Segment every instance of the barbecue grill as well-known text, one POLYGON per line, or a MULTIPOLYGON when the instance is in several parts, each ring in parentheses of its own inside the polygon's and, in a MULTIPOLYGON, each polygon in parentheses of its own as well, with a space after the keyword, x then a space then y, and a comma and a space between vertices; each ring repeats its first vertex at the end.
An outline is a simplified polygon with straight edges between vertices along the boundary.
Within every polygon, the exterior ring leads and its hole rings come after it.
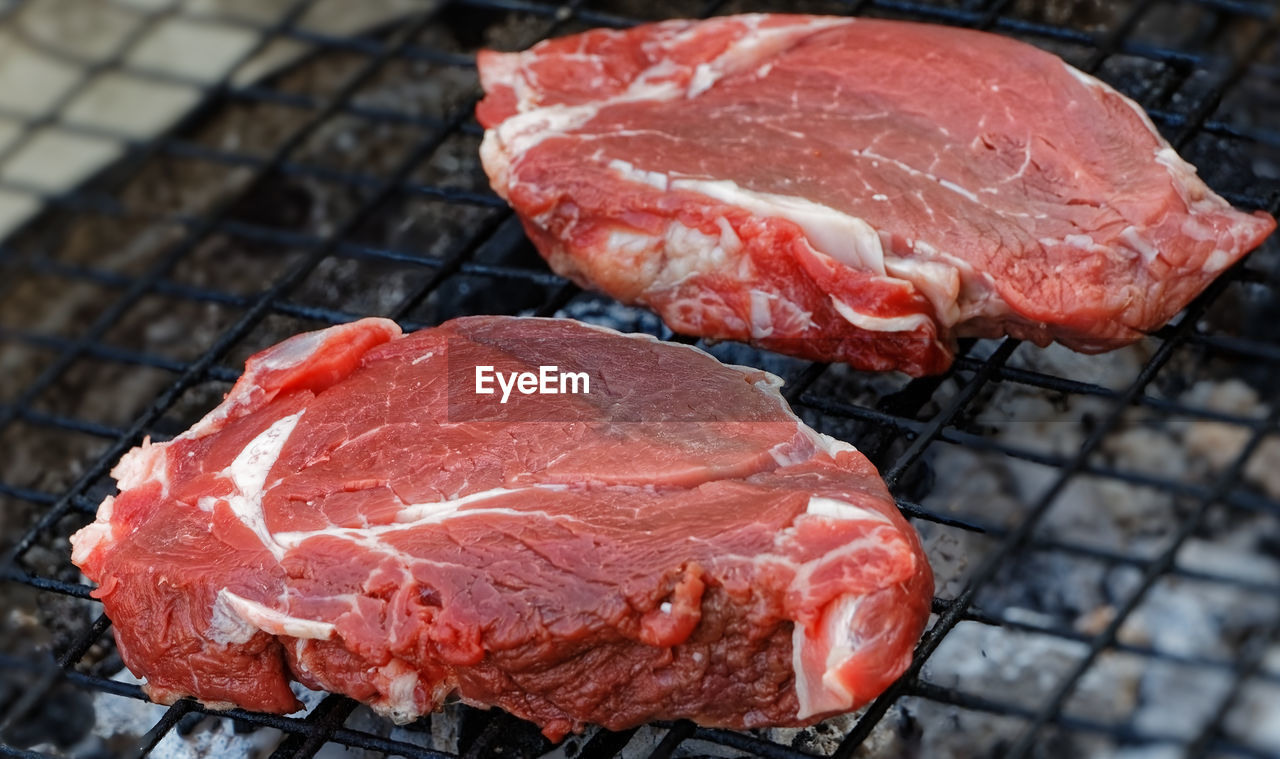
MULTIPOLYGON (((301 716, 211 711, 187 699, 166 708, 148 704, 116 655, 108 621, 69 558, 68 538, 113 490, 109 468, 145 436, 163 440, 183 430, 221 399, 248 355, 291 334, 369 315, 391 316, 408 330, 473 313, 559 314, 674 339, 653 316, 579 289, 547 270, 479 169, 474 51, 483 45, 518 50, 551 35, 677 16, 779 10, 881 16, 992 30, 1047 48, 1133 97, 1213 188, 1239 207, 1280 213, 1280 13, 1263 0, 1168 1, 862 0, 853 2, 441 0, 349 34, 324 33, 302 22, 322 1, 297 0, 267 24, 240 2, 115 2, 138 26, 115 54, 63 63, 81 79, 44 116, 0 111, 13 136, 0 144, 0 193, 32 210, 0 251, 0 756, 333 756, 337 746, 372 756, 958 756, 1280 757, 1280 247, 1275 238, 1219 279, 1177 319, 1134 347, 1092 358, 1007 340, 966 342, 948 375, 913 380, 786 358, 732 344, 702 345, 723 358, 784 375, 786 396, 809 425, 856 444, 880 467, 902 510, 921 531, 939 580, 933 618, 907 674, 865 710, 804 730, 725 731, 676 721, 616 732, 593 729, 554 748, 532 726, 504 714, 454 704, 409 726, 392 726, 345 697, 310 693, 301 716), (258 78, 196 79, 127 54, 148 30, 172 19, 253 33, 242 62, 283 39, 306 52, 258 78), (64 119, 76 92, 107 74, 197 88, 199 99, 157 135, 64 119), (79 138, 111 140, 120 155, 82 184, 52 190, 3 171, 21 146, 52 126, 79 138)), ((0 27, 40 0, 0 2, 0 27)))

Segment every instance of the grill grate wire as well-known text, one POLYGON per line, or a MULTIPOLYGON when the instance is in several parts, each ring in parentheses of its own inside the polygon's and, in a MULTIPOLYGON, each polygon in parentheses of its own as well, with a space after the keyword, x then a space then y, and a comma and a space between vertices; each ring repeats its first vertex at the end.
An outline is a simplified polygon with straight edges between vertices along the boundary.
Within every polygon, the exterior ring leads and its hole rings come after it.
MULTIPOLYGON (((1178 566, 1177 552, 1217 508, 1280 516, 1280 503, 1238 485, 1251 456, 1267 437, 1280 433, 1280 420, 1234 415, 1164 397, 1150 389, 1177 353, 1192 350, 1240 362, 1280 364, 1280 343, 1201 329, 1200 322, 1231 288, 1253 285, 1276 291, 1278 274, 1244 264, 1223 276, 1177 320, 1154 336, 1159 345, 1122 390, 1008 364, 1021 345, 1011 338, 986 347, 969 344, 947 376, 910 381, 890 398, 873 405, 844 402, 820 389, 832 368, 806 363, 787 378, 786 396, 798 408, 870 429, 860 446, 873 456, 908 517, 987 536, 997 542, 955 597, 935 599, 935 618, 908 673, 867 709, 843 739, 835 756, 851 757, 903 698, 921 698, 967 710, 1014 717, 1023 725, 1002 755, 1025 758, 1044 751, 1047 732, 1064 730, 1103 735, 1125 745, 1184 745, 1182 740, 1124 722, 1114 723, 1068 714, 1064 706, 1100 655, 1114 651, 1228 672, 1231 683, 1186 749, 1188 756, 1268 756, 1269 752, 1234 739, 1221 726, 1249 682, 1280 683, 1280 676, 1262 665, 1266 650, 1280 641, 1280 617, 1239 645, 1234 658, 1175 653, 1116 639, 1121 627, 1158 579, 1176 577, 1277 597, 1276 583, 1178 566), (990 615, 976 605, 981 593, 1021 551, 1061 553, 1139 570, 1141 581, 1097 634, 990 615), (930 682, 921 672, 945 639, 962 621, 1002 627, 1084 644, 1085 652, 1040 705, 1025 705, 930 682), (1154 558, 1042 536, 1035 529, 1071 483, 1086 475, 1151 488, 1191 505, 1168 543, 1154 558), (931 450, 949 444, 1048 467, 1056 476, 1013 527, 937 511, 908 495, 914 470, 931 450), (1099 450, 1132 409, 1223 423, 1247 431, 1248 443, 1207 487, 1100 463, 1099 450), (962 420, 981 409, 993 387, 1011 385, 1105 401, 1109 408, 1073 456, 1014 447, 966 429, 962 420)), ((413 318, 424 302, 466 277, 524 285, 547 293, 532 313, 552 315, 580 294, 575 286, 544 270, 475 260, 488 245, 521 245, 506 207, 492 194, 421 181, 413 175, 450 137, 481 134, 471 115, 474 98, 440 118, 357 102, 359 91, 393 61, 411 61, 461 69, 474 68, 471 57, 421 43, 418 39, 443 12, 520 13, 537 19, 537 39, 584 26, 627 26, 639 19, 590 8, 584 0, 559 4, 517 0, 453 0, 396 26, 384 37, 337 37, 302 29, 296 24, 313 2, 298 0, 281 21, 262 30, 262 44, 281 38, 309 43, 322 55, 338 52, 362 57, 363 65, 326 98, 275 89, 271 83, 233 86, 228 78, 208 88, 194 119, 223 103, 262 104, 301 111, 307 118, 266 157, 191 141, 189 120, 155 139, 139 140, 69 123, 59 127, 122 141, 124 176, 159 156, 244 168, 252 176, 237 193, 203 213, 155 211, 124 204, 105 181, 60 194, 4 180, 0 188, 41 198, 48 216, 86 215, 181 229, 179 241, 141 275, 58 260, 56 246, 0 246, 1 299, 27 275, 98 286, 117 295, 75 338, 0 323, 0 342, 51 352, 56 358, 0 408, 0 432, 18 423, 101 439, 107 443, 69 486, 55 493, 0 481, 0 496, 34 505, 38 516, 0 558, 0 579, 44 593, 87 598, 90 587, 30 571, 23 558, 68 516, 94 513, 109 466, 147 434, 162 439, 161 421, 186 392, 201 383, 233 380, 239 373, 222 361, 272 315, 331 325, 365 314, 290 300, 301 283, 327 257, 424 268, 430 273, 386 313, 409 329, 428 325, 413 318), (36 401, 83 358, 167 372, 174 377, 146 408, 124 427, 40 410, 36 401), (192 361, 113 345, 106 337, 143 298, 155 295, 236 309, 241 315, 192 361), (359 226, 399 197, 484 210, 489 214, 446 254, 436 258, 356 240, 359 226), (245 295, 177 281, 171 275, 200 245, 214 236, 301 250, 304 255, 258 293, 245 295), (324 181, 366 193, 353 213, 327 233, 244 220, 237 212, 267 181, 279 176, 324 181), (413 128, 422 135, 389 173, 332 169, 297 157, 307 139, 335 116, 413 128)), ((1180 152, 1203 136, 1238 145, 1280 148, 1280 132, 1273 126, 1242 125, 1216 113, 1243 77, 1254 72, 1280 83, 1274 50, 1280 16, 1267 2, 1196 0, 1189 4, 1219 20, 1205 34, 1235 22, 1257 27, 1249 43, 1230 60, 1134 38, 1145 19, 1176 2, 1140 1, 1103 33, 1019 18, 1013 0, 935 5, 895 0, 848 2, 846 10, 986 29, 1049 45, 1072 45, 1091 51, 1082 68, 1105 78, 1106 63, 1120 55, 1168 67, 1169 81, 1142 104, 1180 152), (1189 105, 1171 96, 1194 75, 1209 72, 1214 82, 1189 105)), ((410 757, 452 756, 345 726, 355 703, 332 695, 300 719, 232 710, 230 720, 284 732, 274 757, 311 757, 327 743, 410 757)), ((807 752, 754 735, 680 723, 670 723, 649 756, 668 757, 695 740, 767 757, 805 756, 807 752)), ((55 660, 57 678, 81 688, 141 700, 140 688, 80 670, 81 659, 106 635, 111 623, 101 615, 55 660)), ((143 738, 136 755, 144 757, 201 705, 183 700, 168 708, 143 738)), ((1280 183, 1223 189, 1229 201, 1280 214, 1280 183)), ((462 755, 483 755, 503 741, 504 717, 474 713, 467 717, 484 723, 462 755)), ((84 70, 85 81, 106 68, 160 81, 181 80, 169 72, 140 69, 117 55, 84 70)), ((600 731, 585 745, 583 755, 610 756, 627 745, 635 731, 600 731)), ((0 670, 40 670, 43 665, 0 654, 0 670)), ((19 757, 46 756, 0 742, 0 754, 19 757)), ((8 706, 0 721, 21 718, 29 700, 8 706)), ((49 122, 50 118, 24 121, 24 136, 49 122)), ((730 4, 713 2, 692 10, 715 14, 730 4)), ((168 13, 150 13, 138 36, 168 13)))

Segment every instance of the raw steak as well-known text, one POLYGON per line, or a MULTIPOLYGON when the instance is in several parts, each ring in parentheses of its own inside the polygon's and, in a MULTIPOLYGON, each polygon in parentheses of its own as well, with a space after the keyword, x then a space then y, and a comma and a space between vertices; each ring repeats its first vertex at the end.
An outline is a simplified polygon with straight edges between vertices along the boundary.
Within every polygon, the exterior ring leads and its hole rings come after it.
POLYGON ((719 726, 798 725, 856 707, 875 696, 905 668, 929 612, 933 581, 920 545, 870 464, 853 447, 812 431, 789 412, 772 374, 723 364, 695 349, 561 320, 472 316, 403 337, 389 320, 371 319, 295 337, 255 356, 223 403, 181 437, 131 450, 113 471, 122 493, 103 502, 96 520, 73 537, 75 563, 96 582, 123 658, 157 702, 192 695, 209 704, 288 713, 298 707, 288 680, 350 695, 401 722, 431 711, 452 693, 475 705, 496 705, 535 722, 553 739, 593 721, 616 729, 658 718, 687 718, 719 726), (543 365, 589 374, 589 394, 476 395, 475 366, 533 372, 543 365))
POLYGON ((1138 105, 1054 56, 1014 40, 981 32, 893 21, 788 15, 747 15, 700 21, 670 21, 621 31, 597 30, 542 43, 523 53, 482 52, 477 59, 486 96, 476 112, 486 130, 481 156, 494 188, 517 211, 530 237, 555 271, 627 302, 647 304, 678 332, 746 341, 799 356, 918 374, 937 373, 950 365, 956 337, 1012 335, 1044 344, 1054 339, 1092 353, 1132 342, 1175 315, 1219 273, 1261 242, 1276 225, 1268 215, 1239 213, 1207 187, 1161 137, 1138 105))

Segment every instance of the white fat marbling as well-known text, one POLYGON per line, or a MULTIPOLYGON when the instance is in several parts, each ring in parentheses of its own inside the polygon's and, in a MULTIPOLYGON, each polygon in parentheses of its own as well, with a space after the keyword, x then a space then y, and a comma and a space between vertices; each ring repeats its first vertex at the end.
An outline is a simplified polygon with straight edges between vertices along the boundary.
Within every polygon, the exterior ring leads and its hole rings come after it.
POLYGON ((329 330, 325 329, 300 334, 283 341, 263 354, 259 364, 262 369, 273 370, 287 369, 303 364, 322 346, 329 335, 329 330))
POLYGON ((910 331, 927 324, 931 321, 928 315, 919 313, 895 317, 881 317, 860 313, 833 295, 829 298, 837 312, 848 322, 862 329, 877 332, 897 332, 910 331))
POLYGON ((169 488, 167 469, 167 459, 165 455, 166 444, 153 444, 147 436, 140 446, 128 451, 111 471, 111 476, 117 480, 118 487, 122 492, 136 488, 151 482, 157 482, 162 486, 162 495, 167 495, 169 488))
POLYGON ((963 187, 955 183, 948 180, 939 178, 937 180, 939 184, 947 189, 960 195, 975 203, 980 203, 979 199, 974 193, 963 187))
POLYGON ((257 535, 265 547, 278 559, 283 558, 284 550, 272 537, 266 525, 262 501, 268 473, 279 457, 285 444, 305 411, 300 411, 292 415, 281 418, 247 444, 223 473, 232 481, 238 491, 225 499, 239 521, 257 535))
POLYGON ((607 245, 609 249, 630 254, 640 254, 654 247, 659 243, 659 239, 654 236, 619 228, 610 229, 607 245))
POLYGON ((884 251, 877 231, 865 220, 801 197, 748 190, 729 180, 710 180, 686 178, 677 178, 670 181, 671 188, 692 191, 748 211, 758 216, 782 218, 797 224, 815 250, 850 266, 881 275, 885 274, 884 251))
POLYGON ((845 501, 823 496, 811 496, 806 507, 806 513, 840 520, 855 521, 873 521, 891 524, 891 520, 884 514, 876 510, 854 505, 845 501))
POLYGON ((380 543, 384 536, 464 517, 512 516, 524 519, 539 518, 564 522, 582 522, 570 514, 553 513, 541 510, 524 510, 501 507, 461 509, 462 504, 485 500, 503 494, 537 489, 554 491, 563 487, 558 485, 538 485, 530 488, 510 490, 495 489, 448 501, 412 505, 399 512, 396 522, 360 527, 342 527, 332 526, 315 530, 280 532, 273 535, 273 540, 284 549, 292 549, 313 538, 334 537, 350 541, 375 550, 386 550, 388 546, 380 543))
POLYGON ((530 490, 532 488, 518 488, 514 489, 500 488, 491 489, 440 501, 419 503, 407 505, 398 511, 395 518, 396 523, 420 523, 426 521, 432 521, 438 517, 451 515, 457 512, 465 505, 506 495, 530 490))
POLYGON ((802 622, 796 621, 793 626, 792 655, 792 665, 795 678, 795 688, 798 704, 797 719, 804 719, 818 712, 814 705, 814 695, 803 665, 803 654, 807 645, 806 627, 802 622))
POLYGON ((1216 273, 1227 267, 1232 261, 1232 255, 1227 251, 1220 249, 1214 249, 1206 259, 1202 267, 1205 272, 1212 273, 1216 273))
MULTIPOLYGON (((230 624, 225 617, 236 616, 247 625, 272 635, 281 635, 295 638, 325 640, 329 639, 334 631, 334 624, 294 617, 238 595, 224 588, 220 590, 213 610, 217 615, 219 603, 223 604, 222 630, 231 635, 243 634, 243 629, 230 624)), ((232 642, 244 642, 247 637, 232 642)))
POLYGON ((393 659, 378 670, 380 675, 386 679, 386 687, 375 707, 377 711, 398 724, 404 724, 415 719, 423 713, 424 709, 433 705, 419 704, 416 695, 420 679, 419 673, 410 666, 399 659, 393 659))
POLYGON ((793 668, 796 679, 795 686, 798 700, 797 719, 805 719, 816 714, 846 709, 853 704, 854 695, 838 675, 839 668, 858 651, 861 642, 853 635, 853 622, 861 597, 845 594, 831 603, 822 619, 819 640, 825 640, 829 646, 824 662, 824 671, 819 682, 810 682, 804 671, 802 658, 806 647, 810 645, 804 624, 796 623, 793 630, 793 668))
POLYGON ((1158 249, 1153 246, 1150 241, 1143 237, 1140 230, 1134 227, 1128 226, 1121 232, 1120 237, 1130 248, 1138 252, 1148 264, 1158 257, 1159 253, 1158 249))
POLYGON ((609 168, 622 176, 625 180, 641 183, 662 191, 667 191, 669 183, 669 177, 664 173, 639 169, 629 162, 619 159, 611 159, 608 164, 609 168))
MULTIPOLYGON (((938 323, 951 327, 965 317, 969 304, 962 304, 967 307, 962 309, 961 296, 963 289, 962 269, 958 268, 954 263, 941 256, 930 246, 917 243, 919 258, 886 258, 886 268, 889 275, 912 283, 930 302, 934 309, 938 323)), ((965 270, 973 270, 966 262, 965 270)))
POLYGON ((222 645, 244 644, 260 629, 249 622, 232 606, 229 597, 234 595, 224 588, 218 592, 211 611, 210 626, 207 633, 210 640, 222 645))
POLYGON ((766 338, 773 334, 773 325, 770 304, 771 293, 751 289, 749 294, 751 325, 751 337, 758 339, 766 338))
POLYGON ((72 560, 75 565, 82 566, 88 561, 90 556, 99 545, 109 545, 114 542, 115 538, 111 520, 114 504, 114 496, 107 496, 99 506, 95 520, 91 523, 75 533, 70 540, 72 547, 72 560))
POLYGON ((701 94, 710 88, 719 80, 720 76, 710 64, 702 63, 696 67, 686 92, 686 97, 693 98, 701 94))
POLYGON ((847 442, 816 431, 807 426, 803 426, 804 431, 811 435, 814 440, 816 445, 827 454, 833 457, 840 453, 858 452, 855 446, 847 442))
POLYGON ((839 669, 846 661, 855 655, 861 644, 854 632, 854 620, 863 597, 846 594, 832 604, 822 620, 830 645, 825 663, 826 668, 822 678, 822 683, 829 696, 838 699, 841 706, 851 704, 854 696, 846 684, 839 676, 839 669))
POLYGON ((671 221, 667 225, 663 238, 663 249, 666 255, 664 266, 653 283, 658 288, 673 288, 694 275, 719 269, 726 265, 732 256, 737 254, 740 244, 735 235, 727 241, 722 229, 719 234, 707 234, 676 221, 671 221))

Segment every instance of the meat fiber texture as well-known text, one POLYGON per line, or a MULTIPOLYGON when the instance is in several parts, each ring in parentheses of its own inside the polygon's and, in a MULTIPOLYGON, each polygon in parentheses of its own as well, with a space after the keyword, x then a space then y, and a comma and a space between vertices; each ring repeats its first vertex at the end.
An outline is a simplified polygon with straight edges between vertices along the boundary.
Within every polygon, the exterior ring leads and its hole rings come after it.
POLYGON ((895 21, 790 15, 742 15, 699 21, 669 21, 621 31, 597 30, 544 42, 521 53, 480 52, 477 65, 486 95, 476 112, 486 131, 480 154, 494 188, 518 212, 528 234, 555 271, 625 302, 647 304, 678 332, 745 341, 794 355, 916 375, 940 372, 951 364, 957 337, 1011 335, 1043 344, 1055 339, 1079 351, 1097 352, 1128 344, 1169 320, 1215 277, 1262 241, 1276 226, 1269 215, 1240 213, 1209 189, 1162 138, 1139 105, 1049 53, 1010 39, 982 32, 895 21))
POLYGON ((655 719, 687 718, 716 726, 802 725, 867 703, 903 671, 929 614, 933 578, 920 544, 870 463, 851 446, 811 430, 790 413, 773 374, 722 364, 701 350, 563 320, 472 316, 405 336, 388 320, 370 319, 294 337, 253 357, 224 402, 184 434, 166 443, 143 442, 113 469, 121 489, 73 539, 73 561, 95 582, 124 660, 156 702, 194 696, 209 705, 288 713, 299 707, 289 680, 355 697, 397 721, 412 720, 455 694, 468 704, 499 707, 535 722, 554 740, 591 722, 617 729, 655 719), (475 366, 507 373, 552 366, 589 375, 589 394, 476 395, 475 366))

